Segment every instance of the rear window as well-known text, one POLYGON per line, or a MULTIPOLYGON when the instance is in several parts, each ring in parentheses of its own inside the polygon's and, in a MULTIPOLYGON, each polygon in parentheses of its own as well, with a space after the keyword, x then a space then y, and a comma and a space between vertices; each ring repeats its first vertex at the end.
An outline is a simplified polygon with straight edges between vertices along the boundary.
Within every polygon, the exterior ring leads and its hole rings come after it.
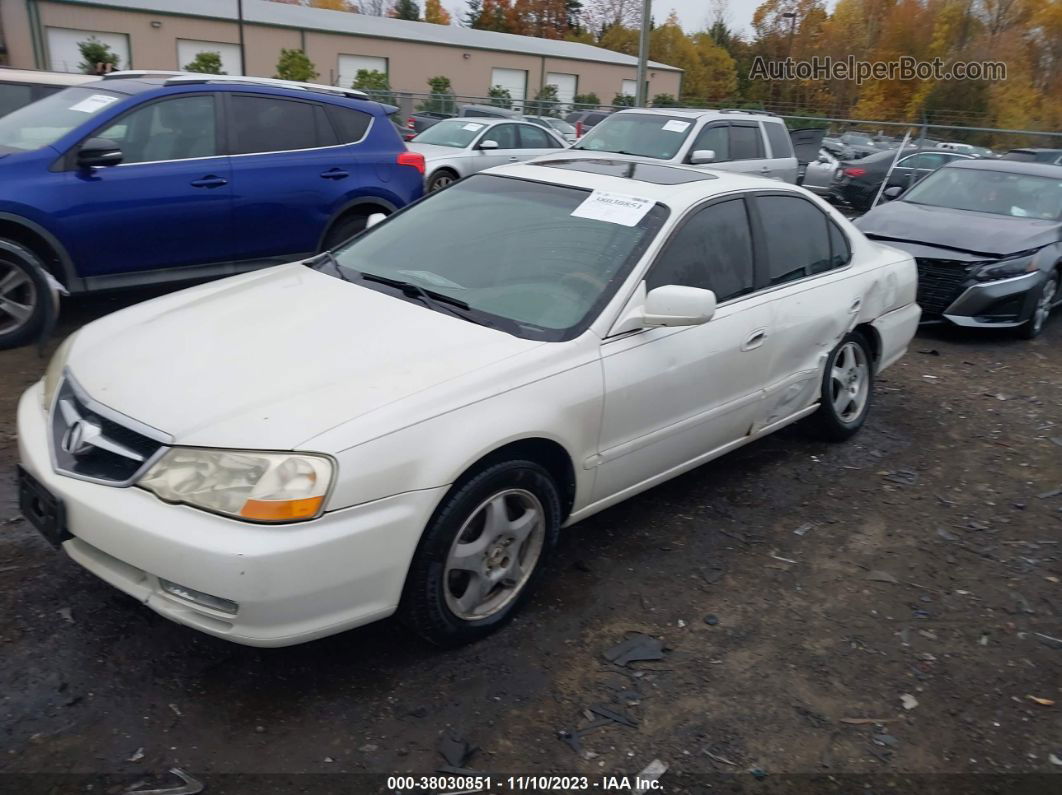
POLYGON ((771 156, 774 158, 786 158, 794 156, 791 140, 788 132, 783 125, 769 122, 765 122, 764 125, 772 152, 771 156))
POLYGON ((1020 151, 1011 151, 1003 155, 1001 159, 1010 161, 1033 162, 1036 160, 1036 156, 1034 152, 1020 151))
POLYGON ((352 143, 360 141, 365 135, 372 120, 372 115, 353 109, 335 106, 329 106, 328 111, 341 143, 352 143))

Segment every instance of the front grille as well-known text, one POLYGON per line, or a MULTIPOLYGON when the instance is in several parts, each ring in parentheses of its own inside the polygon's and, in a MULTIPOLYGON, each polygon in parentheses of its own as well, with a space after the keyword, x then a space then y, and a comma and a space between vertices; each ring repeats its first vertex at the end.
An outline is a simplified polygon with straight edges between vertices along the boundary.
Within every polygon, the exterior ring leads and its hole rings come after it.
POLYGON ((129 485, 164 447, 163 434, 154 433, 151 437, 130 426, 138 424, 131 420, 122 420, 118 414, 93 402, 68 375, 59 386, 51 416, 52 448, 55 468, 58 472, 80 478, 120 486, 129 485))
POLYGON ((918 285, 917 300, 922 309, 922 319, 939 319, 948 306, 962 293, 972 267, 970 263, 951 260, 916 258, 918 274, 918 285))

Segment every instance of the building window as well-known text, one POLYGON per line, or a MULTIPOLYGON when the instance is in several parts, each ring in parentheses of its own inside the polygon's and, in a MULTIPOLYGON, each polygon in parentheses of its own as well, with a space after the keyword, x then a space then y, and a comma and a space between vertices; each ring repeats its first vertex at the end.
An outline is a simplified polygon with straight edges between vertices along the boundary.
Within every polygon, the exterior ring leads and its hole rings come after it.
POLYGON ((621 93, 627 96, 636 97, 637 93, 637 80, 622 80, 621 93))
POLYGON ((521 105, 526 96, 527 74, 526 70, 503 68, 493 68, 491 74, 491 87, 498 86, 508 90, 509 94, 517 108, 521 105))

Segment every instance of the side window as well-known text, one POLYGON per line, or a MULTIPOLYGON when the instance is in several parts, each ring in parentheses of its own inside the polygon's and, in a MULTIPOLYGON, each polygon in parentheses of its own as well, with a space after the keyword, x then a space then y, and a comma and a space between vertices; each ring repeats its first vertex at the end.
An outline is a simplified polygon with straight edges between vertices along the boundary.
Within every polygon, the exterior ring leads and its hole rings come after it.
POLYGON ((315 113, 316 104, 267 96, 255 96, 236 94, 231 97, 232 128, 234 136, 233 154, 246 154, 295 150, 319 147, 317 125, 318 117, 315 113))
POLYGON ((826 215, 809 201, 793 196, 761 196, 756 200, 764 228, 769 280, 770 285, 781 284, 831 269, 831 247, 826 215))
POLYGON ((123 164, 177 160, 218 155, 214 98, 209 95, 195 95, 168 99, 143 105, 120 118, 115 122, 94 135, 117 142, 123 153, 123 164))
POLYGON ((518 148, 517 133, 517 126, 512 124, 497 125, 487 130, 483 135, 482 140, 493 140, 497 142, 499 149, 509 149, 518 148))
POLYGON ((654 264, 647 277, 647 289, 673 284, 713 290, 719 302, 736 297, 751 291, 754 284, 754 271, 751 235, 744 199, 731 199, 708 207, 699 211, 684 223, 654 264))
POLYGON ((700 150, 711 150, 715 152, 714 162, 723 162, 731 160, 728 129, 728 124, 715 124, 703 128, 698 134, 689 152, 700 150))
POLYGON ((827 221, 829 234, 831 258, 830 267, 837 268, 845 266, 851 259, 851 250, 847 239, 841 230, 833 221, 828 219, 827 221))
POLYGON ((340 143, 351 143, 359 141, 364 137, 372 121, 372 115, 353 109, 331 105, 327 107, 329 115, 338 134, 340 143))
POLYGON ((732 160, 740 160, 759 159, 764 157, 762 138, 758 124, 754 123, 750 125, 736 124, 731 124, 731 150, 730 155, 732 160))
POLYGON ((543 129, 526 125, 519 126, 520 144, 521 148, 557 148, 557 145, 543 129))
POLYGON ((763 126, 766 131, 771 150, 771 158, 786 158, 794 156, 791 139, 789 134, 785 127, 781 124, 772 122, 764 122, 763 126))

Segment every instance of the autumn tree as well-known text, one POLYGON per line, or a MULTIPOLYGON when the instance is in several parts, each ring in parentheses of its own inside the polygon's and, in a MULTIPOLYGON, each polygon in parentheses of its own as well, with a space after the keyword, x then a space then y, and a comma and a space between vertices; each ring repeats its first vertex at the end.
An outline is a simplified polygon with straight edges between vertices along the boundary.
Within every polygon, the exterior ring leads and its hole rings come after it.
POLYGON ((451 15, 441 6, 441 0, 426 0, 424 10, 424 21, 429 23, 441 25, 450 25, 452 21, 451 15))

